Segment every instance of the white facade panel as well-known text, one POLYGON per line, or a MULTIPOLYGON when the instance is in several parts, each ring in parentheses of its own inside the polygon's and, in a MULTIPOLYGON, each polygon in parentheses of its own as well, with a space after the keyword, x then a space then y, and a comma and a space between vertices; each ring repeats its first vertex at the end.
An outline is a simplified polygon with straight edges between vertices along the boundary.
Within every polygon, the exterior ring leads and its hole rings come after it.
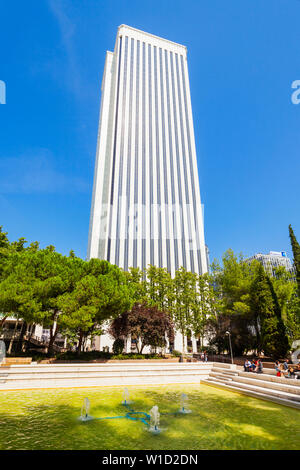
POLYGON ((118 30, 114 53, 107 53, 102 89, 102 96, 89 237, 88 258, 103 258, 125 269, 132 267, 146 268, 150 264, 167 268, 173 274, 182 266, 191 271, 202 273, 207 271, 203 224, 188 75, 186 50, 184 46, 123 25, 118 30))

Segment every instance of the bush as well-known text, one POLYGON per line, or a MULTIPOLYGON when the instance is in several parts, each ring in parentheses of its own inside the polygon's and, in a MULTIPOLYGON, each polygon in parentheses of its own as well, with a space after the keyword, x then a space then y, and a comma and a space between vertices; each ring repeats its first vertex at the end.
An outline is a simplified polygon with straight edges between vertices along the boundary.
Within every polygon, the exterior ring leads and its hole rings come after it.
POLYGON ((129 353, 125 354, 113 355, 112 354, 111 359, 118 360, 139 359, 160 359, 164 358, 163 356, 156 354, 146 354, 132 353, 129 353))
POLYGON ((108 352, 99 351, 95 351, 79 352, 81 353, 70 351, 66 351, 68 352, 57 354, 55 359, 60 360, 81 360, 86 361, 100 359, 104 359, 108 360, 111 358, 112 354, 108 352))
POLYGON ((182 354, 182 353, 176 350, 173 350, 172 353, 172 355, 176 357, 180 357, 182 354))
POLYGON ((84 361, 86 362, 96 360, 102 360, 106 361, 112 359, 117 360, 140 359, 161 359, 165 357, 158 354, 149 354, 127 353, 115 354, 110 352, 98 351, 92 351, 82 352, 78 353, 73 351, 69 351, 62 353, 53 354, 49 354, 41 353, 33 351, 22 352, 22 353, 7 355, 9 357, 32 357, 33 361, 39 361, 47 359, 53 359, 61 361, 84 361))
POLYGON ((122 338, 118 338, 114 341, 113 346, 113 352, 115 355, 119 355, 123 353, 124 347, 125 344, 123 339, 122 338))

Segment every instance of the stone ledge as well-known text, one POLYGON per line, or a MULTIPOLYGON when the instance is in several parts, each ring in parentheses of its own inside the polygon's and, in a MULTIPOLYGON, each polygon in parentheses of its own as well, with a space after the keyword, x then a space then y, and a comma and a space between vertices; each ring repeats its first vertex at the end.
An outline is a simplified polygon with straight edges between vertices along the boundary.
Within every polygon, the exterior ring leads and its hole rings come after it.
POLYGON ((274 402, 274 403, 295 408, 300 410, 300 403, 295 402, 281 398, 273 396, 267 395, 253 391, 231 386, 226 384, 220 383, 205 379, 201 379, 200 383, 214 387, 219 388, 230 391, 236 393, 242 394, 263 400, 268 401, 274 402))

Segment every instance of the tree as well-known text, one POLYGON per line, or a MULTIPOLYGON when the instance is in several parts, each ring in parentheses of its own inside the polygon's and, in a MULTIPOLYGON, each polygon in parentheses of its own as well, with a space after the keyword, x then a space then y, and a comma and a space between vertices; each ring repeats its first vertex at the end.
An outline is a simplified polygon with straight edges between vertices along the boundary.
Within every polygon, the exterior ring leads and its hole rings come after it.
POLYGON ((59 319, 60 312, 58 305, 58 298, 65 293, 73 290, 74 284, 80 275, 85 262, 73 256, 66 257, 56 252, 53 245, 41 250, 37 242, 25 247, 26 241, 22 238, 10 245, 10 251, 5 266, 0 284, 0 309, 23 320, 19 343, 20 348, 28 325, 38 323, 50 329, 50 342, 47 349, 51 351, 60 326, 59 319))
POLYGON ((251 287, 250 294, 250 301, 251 309, 256 312, 260 328, 259 349, 264 351, 264 354, 274 358, 278 357, 282 358, 285 357, 289 349, 289 342, 286 333, 285 327, 281 317, 281 313, 277 297, 271 281, 269 277, 265 272, 263 267, 260 263, 256 271, 251 287))
POLYGON ((116 338, 113 344, 113 353, 116 355, 122 354, 124 349, 125 344, 124 339, 120 338, 116 338))
POLYGON ((290 343, 300 338, 300 300, 297 294, 297 290, 295 289, 291 297, 287 303, 286 316, 285 324, 288 337, 290 338, 290 343))
POLYGON ((139 354, 141 355, 145 346, 150 346, 156 349, 157 347, 164 348, 166 345, 166 337, 168 337, 170 342, 173 340, 174 332, 172 321, 171 321, 169 316, 164 312, 159 310, 157 306, 150 306, 145 303, 141 304, 137 302, 130 311, 125 313, 113 321, 110 327, 109 332, 115 339, 124 338, 130 334, 137 342, 137 349, 139 354))
POLYGON ((185 352, 185 345, 184 336, 190 335, 193 324, 193 311, 195 318, 198 312, 198 305, 196 305, 197 293, 196 294, 197 286, 197 278, 195 274, 187 271, 182 267, 176 271, 174 281, 173 279, 174 287, 174 293, 175 299, 172 311, 172 318, 177 330, 179 330, 182 335, 182 347, 185 352))
POLYGON ((75 288, 76 282, 80 279, 84 272, 85 262, 80 259, 73 256, 66 257, 56 252, 54 246, 50 246, 45 249, 37 251, 29 256, 27 262, 31 264, 31 268, 33 271, 33 281, 34 297, 38 302, 40 306, 39 312, 36 316, 36 322, 41 324, 50 330, 50 338, 47 350, 52 353, 54 343, 58 333, 61 329, 61 318, 60 300, 62 296, 72 292, 75 288))
POLYGON ((170 274, 166 268, 164 268, 153 266, 149 266, 146 272, 146 302, 150 305, 155 305, 161 310, 171 313, 173 307, 174 299, 174 287, 172 279, 170 274))
POLYGON ((131 296, 134 300, 134 302, 141 302, 145 301, 146 297, 146 285, 145 274, 141 269, 137 268, 130 267, 128 272, 124 272, 125 276, 126 276, 127 284, 131 292, 131 296))
POLYGON ((291 273, 286 270, 284 266, 276 267, 275 272, 274 271, 275 276, 271 278, 272 283, 277 296, 280 308, 283 321, 286 322, 287 320, 287 312, 289 303, 297 288, 297 284, 293 281, 293 277, 291 273))
POLYGON ((2 232, 2 241, 0 250, 1 254, 0 297, 1 327, 8 316, 10 316, 22 319, 22 325, 19 337, 19 348, 22 348, 23 339, 27 326, 27 321, 32 321, 38 311, 40 306, 34 296, 32 281, 32 277, 23 261, 28 254, 37 248, 37 244, 32 244, 26 248, 24 246, 26 242, 24 238, 19 239, 19 241, 9 244, 6 235, 4 238, 2 232))
POLYGON ((300 297, 300 246, 298 242, 294 233, 291 225, 289 225, 289 235, 290 237, 293 254, 294 262, 296 273, 296 279, 298 287, 298 294, 300 297))
POLYGON ((193 333, 197 338, 199 335, 201 342, 201 346, 203 347, 204 338, 207 332, 207 328, 210 320, 215 320, 216 316, 216 312, 217 304, 215 298, 210 275, 206 273, 202 275, 196 275, 196 284, 191 304, 191 325, 193 333))
POLYGON ((256 347, 257 328, 255 322, 255 316, 251 310, 249 305, 250 295, 250 288, 256 266, 255 262, 250 264, 245 262, 241 253, 238 258, 231 249, 226 251, 222 258, 223 264, 223 269, 215 261, 212 265, 212 270, 211 283, 213 288, 215 300, 215 317, 210 319, 209 323, 210 339, 211 346, 217 346, 219 353, 228 350, 228 340, 224 333, 229 330, 231 334, 232 347, 234 355, 240 355, 256 347))
POLYGON ((70 329, 77 332, 78 340, 78 352, 80 352, 84 340, 96 330, 98 334, 102 334, 104 322, 114 318, 128 310, 131 306, 132 302, 124 273, 116 266, 110 264, 109 262, 96 259, 92 259, 85 265, 85 272, 83 277, 77 281, 73 290, 62 295, 59 299, 58 304, 61 311, 60 317, 60 321, 62 329, 70 329))

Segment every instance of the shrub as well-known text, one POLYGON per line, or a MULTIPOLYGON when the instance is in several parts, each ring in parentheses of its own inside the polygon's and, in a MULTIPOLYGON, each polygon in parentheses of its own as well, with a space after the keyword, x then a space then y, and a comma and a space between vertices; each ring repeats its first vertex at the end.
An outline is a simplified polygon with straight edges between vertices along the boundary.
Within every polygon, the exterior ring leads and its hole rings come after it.
POLYGON ((123 339, 122 338, 118 338, 114 341, 113 346, 113 351, 114 355, 118 355, 123 353, 124 347, 125 344, 123 339))
POLYGON ((176 357, 180 357, 182 354, 182 353, 176 350, 173 350, 172 353, 172 355, 176 357))

